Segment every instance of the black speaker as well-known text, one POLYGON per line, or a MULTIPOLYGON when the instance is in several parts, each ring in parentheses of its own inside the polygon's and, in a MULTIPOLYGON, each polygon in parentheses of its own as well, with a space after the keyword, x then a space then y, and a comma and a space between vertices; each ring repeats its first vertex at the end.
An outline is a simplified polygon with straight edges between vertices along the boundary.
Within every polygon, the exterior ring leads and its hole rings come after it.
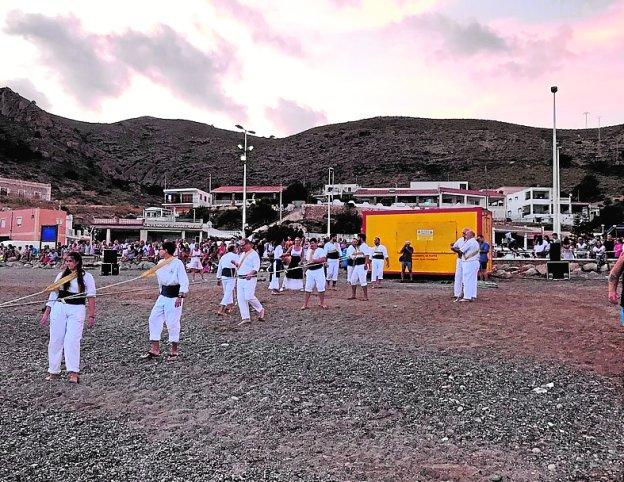
POLYGON ((119 275, 119 264, 112 264, 111 267, 111 275, 115 276, 119 275))
POLYGON ((547 279, 570 279, 570 268, 569 261, 547 261, 547 279))
POLYGON ((552 242, 554 243, 550 243, 549 253, 549 257, 550 261, 561 261, 561 243, 559 242, 552 242))
POLYGON ((113 264, 109 263, 102 263, 101 266, 101 275, 103 276, 107 276, 111 275, 112 271, 112 268, 113 264))
POLYGON ((103 263, 107 263, 116 264, 117 262, 117 258, 118 254, 117 250, 107 249, 106 248, 103 252, 103 263))

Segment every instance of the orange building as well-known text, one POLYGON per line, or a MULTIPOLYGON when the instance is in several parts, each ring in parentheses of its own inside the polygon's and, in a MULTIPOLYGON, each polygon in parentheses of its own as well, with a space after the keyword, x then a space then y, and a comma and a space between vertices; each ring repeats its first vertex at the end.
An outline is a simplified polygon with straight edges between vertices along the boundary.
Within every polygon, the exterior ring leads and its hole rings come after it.
POLYGON ((57 243, 66 244, 67 234, 72 228, 71 218, 65 211, 39 208, 21 209, 0 211, 0 242, 9 243, 19 246, 25 245, 46 246, 53 246, 57 243))

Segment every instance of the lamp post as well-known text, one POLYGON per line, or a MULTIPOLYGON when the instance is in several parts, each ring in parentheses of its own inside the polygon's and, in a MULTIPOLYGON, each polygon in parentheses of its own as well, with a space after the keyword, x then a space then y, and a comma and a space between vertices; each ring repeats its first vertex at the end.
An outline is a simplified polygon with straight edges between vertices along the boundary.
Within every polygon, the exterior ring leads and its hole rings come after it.
POLYGON ((247 141, 247 135, 250 134, 254 135, 255 131, 245 129, 242 125, 236 125, 235 127, 244 132, 244 145, 239 144, 238 148, 244 152, 241 156, 241 161, 243 161, 243 197, 242 220, 242 237, 245 237, 246 219, 246 207, 247 195, 247 153, 252 150, 253 150, 253 146, 248 146, 247 141))
POLYGON ((331 196, 330 185, 333 191, 333 180, 335 180, 334 173, 334 168, 330 167, 328 169, 328 190, 327 194, 328 198, 327 210, 328 208, 327 221, 327 236, 331 238, 331 228, 330 224, 331 214, 331 196))
POLYGON ((551 86, 551 92, 553 95, 553 193, 552 197, 553 213, 553 231, 560 235, 561 224, 560 226, 559 185, 559 172, 558 153, 556 131, 556 93, 558 90, 557 86, 551 86))

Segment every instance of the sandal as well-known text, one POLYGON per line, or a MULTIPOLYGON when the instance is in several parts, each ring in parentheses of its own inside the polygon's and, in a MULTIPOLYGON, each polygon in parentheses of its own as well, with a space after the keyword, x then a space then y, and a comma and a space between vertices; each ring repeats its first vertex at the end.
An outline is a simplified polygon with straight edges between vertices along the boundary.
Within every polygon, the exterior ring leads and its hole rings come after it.
POLYGON ((167 361, 173 361, 177 359, 179 355, 178 353, 169 353, 167 357, 167 361))
POLYGON ((55 374, 49 373, 44 380, 49 381, 59 380, 61 377, 61 375, 59 374, 55 374))
POLYGON ((142 355, 141 355, 140 359, 144 359, 148 360, 158 358, 162 355, 160 353, 156 354, 150 351, 148 351, 148 352, 142 355))
POLYGON ((71 372, 73 373, 69 373, 68 377, 68 381, 71 383, 75 384, 79 384, 79 382, 80 382, 78 373, 71 372))

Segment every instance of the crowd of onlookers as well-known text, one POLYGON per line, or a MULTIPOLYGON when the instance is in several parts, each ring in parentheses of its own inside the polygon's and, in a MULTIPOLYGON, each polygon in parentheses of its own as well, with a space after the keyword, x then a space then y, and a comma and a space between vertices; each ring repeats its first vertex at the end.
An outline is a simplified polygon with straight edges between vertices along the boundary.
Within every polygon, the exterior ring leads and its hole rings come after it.
POLYGON ((589 259, 595 259, 600 262, 608 259, 619 258, 623 251, 624 241, 621 237, 616 238, 610 234, 603 236, 566 236, 560 239, 556 232, 551 235, 536 235, 533 240, 532 249, 525 250, 519 246, 517 240, 507 232, 502 242, 496 249, 497 257, 505 257, 509 258, 522 257, 549 258, 553 243, 558 243, 557 249, 562 260, 589 259))

